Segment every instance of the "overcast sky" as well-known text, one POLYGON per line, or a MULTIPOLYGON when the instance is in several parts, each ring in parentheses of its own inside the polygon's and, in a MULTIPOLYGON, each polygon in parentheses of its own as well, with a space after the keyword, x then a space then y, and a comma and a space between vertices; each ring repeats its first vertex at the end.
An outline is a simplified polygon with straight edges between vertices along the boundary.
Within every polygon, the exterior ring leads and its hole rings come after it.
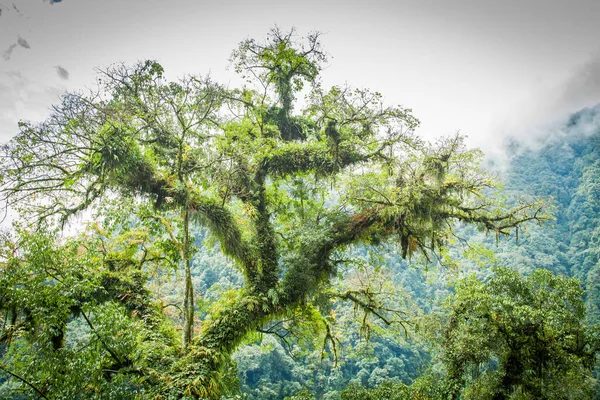
POLYGON ((248 37, 261 38, 276 24, 282 28, 297 27, 300 34, 315 30, 325 33, 322 42, 331 57, 323 77, 325 84, 347 84, 381 91, 389 103, 410 107, 422 122, 420 133, 427 137, 446 135, 459 130, 469 136, 471 143, 493 154, 506 135, 533 135, 536 126, 600 101, 600 0, 511 0, 325 1, 287 1, 115 0, 64 0, 57 2, 38 0, 0 0, 0 140, 5 141, 16 133, 16 123, 19 119, 42 120, 63 91, 93 85, 94 69, 119 61, 130 63, 145 59, 158 59, 172 78, 186 73, 207 74, 224 83, 234 81, 234 72, 227 69, 229 55, 238 42, 248 37))

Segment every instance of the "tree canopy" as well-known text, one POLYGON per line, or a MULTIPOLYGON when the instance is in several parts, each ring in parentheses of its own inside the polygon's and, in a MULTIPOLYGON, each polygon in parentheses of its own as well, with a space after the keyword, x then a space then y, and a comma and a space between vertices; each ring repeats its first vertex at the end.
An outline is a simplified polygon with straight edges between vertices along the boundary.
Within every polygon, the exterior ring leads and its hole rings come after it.
POLYGON ((493 399, 536 398, 551 399, 574 398, 594 398, 594 382, 590 373, 598 347, 597 336, 585 325, 583 290, 578 280, 553 275, 550 271, 539 269, 524 279, 516 271, 505 268, 496 267, 494 276, 485 284, 472 276, 456 285, 456 294, 449 299, 447 306, 451 310, 439 341, 442 348, 442 356, 448 367, 448 392, 452 398, 488 398, 493 399))
MULTIPOLYGON (((177 340, 165 332, 162 342, 166 351, 144 360, 115 353, 111 365, 102 368, 134 375, 141 387, 159 398, 217 398, 225 386, 228 357, 246 336, 281 318, 307 318, 324 327, 330 346, 335 346, 326 322, 331 298, 354 302, 359 309, 389 324, 401 322, 372 289, 357 287, 335 292, 331 281, 341 277, 342 253, 351 244, 375 246, 383 241, 396 241, 402 258, 420 254, 428 259, 448 238, 455 222, 471 223, 500 237, 525 222, 545 219, 540 202, 505 205, 492 200, 493 178, 480 169, 481 152, 467 149, 459 134, 429 144, 414 133, 420 123, 407 108, 386 105, 380 92, 348 87, 325 88, 318 76, 327 59, 317 33, 300 39, 295 32, 273 29, 263 43, 250 38, 240 43, 230 60, 246 82, 239 88, 230 89, 205 77, 191 75, 176 81, 166 80, 162 66, 151 60, 133 66, 117 65, 99 71, 96 90, 66 94, 44 123, 21 122, 19 134, 3 148, 1 192, 8 205, 19 209, 26 223, 54 228, 68 222, 74 215, 107 201, 140 206, 135 224, 158 226, 171 240, 173 252, 152 258, 156 264, 179 263, 186 272, 185 286, 183 346, 175 350, 177 340), (194 324, 194 291, 189 273, 192 245, 190 226, 204 226, 245 277, 244 287, 224 298, 198 329, 194 324), (301 108, 296 99, 306 94, 301 108)), ((149 329, 166 317, 156 310, 150 318, 130 305, 129 299, 136 298, 144 310, 154 310, 141 278, 133 296, 111 298, 87 294, 70 296, 61 318, 52 321, 54 351, 62 348, 59 338, 73 316, 84 315, 86 304, 122 304, 128 317, 149 329)), ((149 254, 139 238, 126 254, 130 262, 119 263, 119 276, 102 284, 109 295, 130 274, 145 274, 149 254)), ((36 326, 26 302, 0 303, 0 307, 11 312, 13 328, 23 321, 36 326)), ((73 247, 74 259, 96 250, 96 246, 83 244, 73 247)), ((16 251, 2 268, 23 262, 24 252, 16 251)), ((50 378, 40 377, 34 389, 44 394, 50 378)), ((60 276, 44 275, 44 284, 58 285, 60 276)), ((111 272, 110 256, 95 260, 111 272)), ((132 220, 114 228, 127 231, 132 220)), ((97 332, 94 321, 89 319, 88 328, 97 332)), ((102 345, 105 335, 99 332, 97 341, 102 345)))

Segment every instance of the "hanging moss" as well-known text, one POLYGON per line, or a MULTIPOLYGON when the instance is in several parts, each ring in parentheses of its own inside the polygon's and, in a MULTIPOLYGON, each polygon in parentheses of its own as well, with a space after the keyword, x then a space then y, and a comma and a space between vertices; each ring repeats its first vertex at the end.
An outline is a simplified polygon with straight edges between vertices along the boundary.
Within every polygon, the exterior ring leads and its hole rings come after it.
POLYGON ((220 240, 224 253, 234 258, 248 268, 252 268, 253 262, 250 255, 249 249, 243 238, 238 225, 235 221, 232 215, 226 208, 219 204, 214 200, 195 195, 190 200, 189 206, 192 212, 192 216, 197 221, 208 227, 215 236, 220 240))
POLYGON ((289 115, 283 108, 272 106, 266 111, 264 119, 266 123, 274 124, 279 130, 281 139, 285 141, 304 141, 307 137, 302 124, 300 118, 289 115))

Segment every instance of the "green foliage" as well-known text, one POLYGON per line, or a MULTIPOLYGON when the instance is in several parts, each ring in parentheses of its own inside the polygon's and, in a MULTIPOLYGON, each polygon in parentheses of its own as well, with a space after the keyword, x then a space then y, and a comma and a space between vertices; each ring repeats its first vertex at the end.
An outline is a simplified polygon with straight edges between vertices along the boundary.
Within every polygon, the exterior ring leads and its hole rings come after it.
POLYGON ((0 387, 3 396, 11 396, 17 392, 54 398, 135 398, 145 392, 147 368, 160 368, 160 363, 172 355, 173 330, 154 304, 145 288, 147 277, 140 269, 139 252, 131 251, 145 241, 142 234, 129 231, 124 233, 107 248, 102 237, 94 233, 73 239, 66 239, 62 245, 55 244, 51 233, 43 231, 33 234, 21 231, 16 238, 5 237, 1 246, 0 307, 3 313, 0 346, 2 353, 1 369, 9 375, 0 387))
MULTIPOLYGON (((279 121, 279 127, 289 128, 287 117, 291 111, 294 94, 302 90, 306 81, 311 82, 316 79, 321 69, 321 64, 326 61, 326 56, 321 47, 318 33, 312 33, 308 36, 306 45, 295 47, 295 29, 283 33, 279 28, 274 28, 268 36, 265 44, 258 43, 253 39, 249 39, 240 43, 239 49, 233 52, 231 59, 237 72, 246 77, 259 75, 266 84, 274 85, 284 115, 276 117, 279 121)), ((287 130, 282 130, 283 138, 296 139, 303 137, 302 131, 295 135, 287 130)))
POLYGON ((436 400, 440 400, 444 398, 438 382, 426 377, 417 380, 409 386, 402 383, 390 381, 386 381, 372 389, 368 389, 362 386, 352 385, 349 386, 341 392, 341 399, 344 400, 436 400))
POLYGON ((578 392, 577 398, 592 398, 595 383, 591 376, 590 368, 594 361, 598 338, 591 335, 584 322, 583 292, 578 281, 554 275, 548 271, 538 270, 525 279, 510 269, 496 267, 492 278, 485 284, 471 277, 457 283, 456 294, 449 299, 447 304, 450 314, 443 325, 442 334, 438 339, 442 349, 442 357, 448 369, 448 393, 456 399, 463 390, 463 398, 566 398, 578 392))

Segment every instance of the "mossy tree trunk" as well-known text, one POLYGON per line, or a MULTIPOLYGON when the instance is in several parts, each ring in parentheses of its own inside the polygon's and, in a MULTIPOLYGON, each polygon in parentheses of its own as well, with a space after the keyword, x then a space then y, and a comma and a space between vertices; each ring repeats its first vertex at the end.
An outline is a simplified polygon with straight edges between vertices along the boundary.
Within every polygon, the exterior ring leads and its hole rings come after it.
POLYGON ((184 317, 183 336, 182 344, 184 349, 188 347, 193 337, 194 325, 194 316, 195 312, 194 305, 194 289, 192 280, 191 265, 191 255, 190 242, 189 211, 187 207, 183 210, 183 228, 184 232, 183 245, 184 279, 184 292, 183 313, 184 317))

